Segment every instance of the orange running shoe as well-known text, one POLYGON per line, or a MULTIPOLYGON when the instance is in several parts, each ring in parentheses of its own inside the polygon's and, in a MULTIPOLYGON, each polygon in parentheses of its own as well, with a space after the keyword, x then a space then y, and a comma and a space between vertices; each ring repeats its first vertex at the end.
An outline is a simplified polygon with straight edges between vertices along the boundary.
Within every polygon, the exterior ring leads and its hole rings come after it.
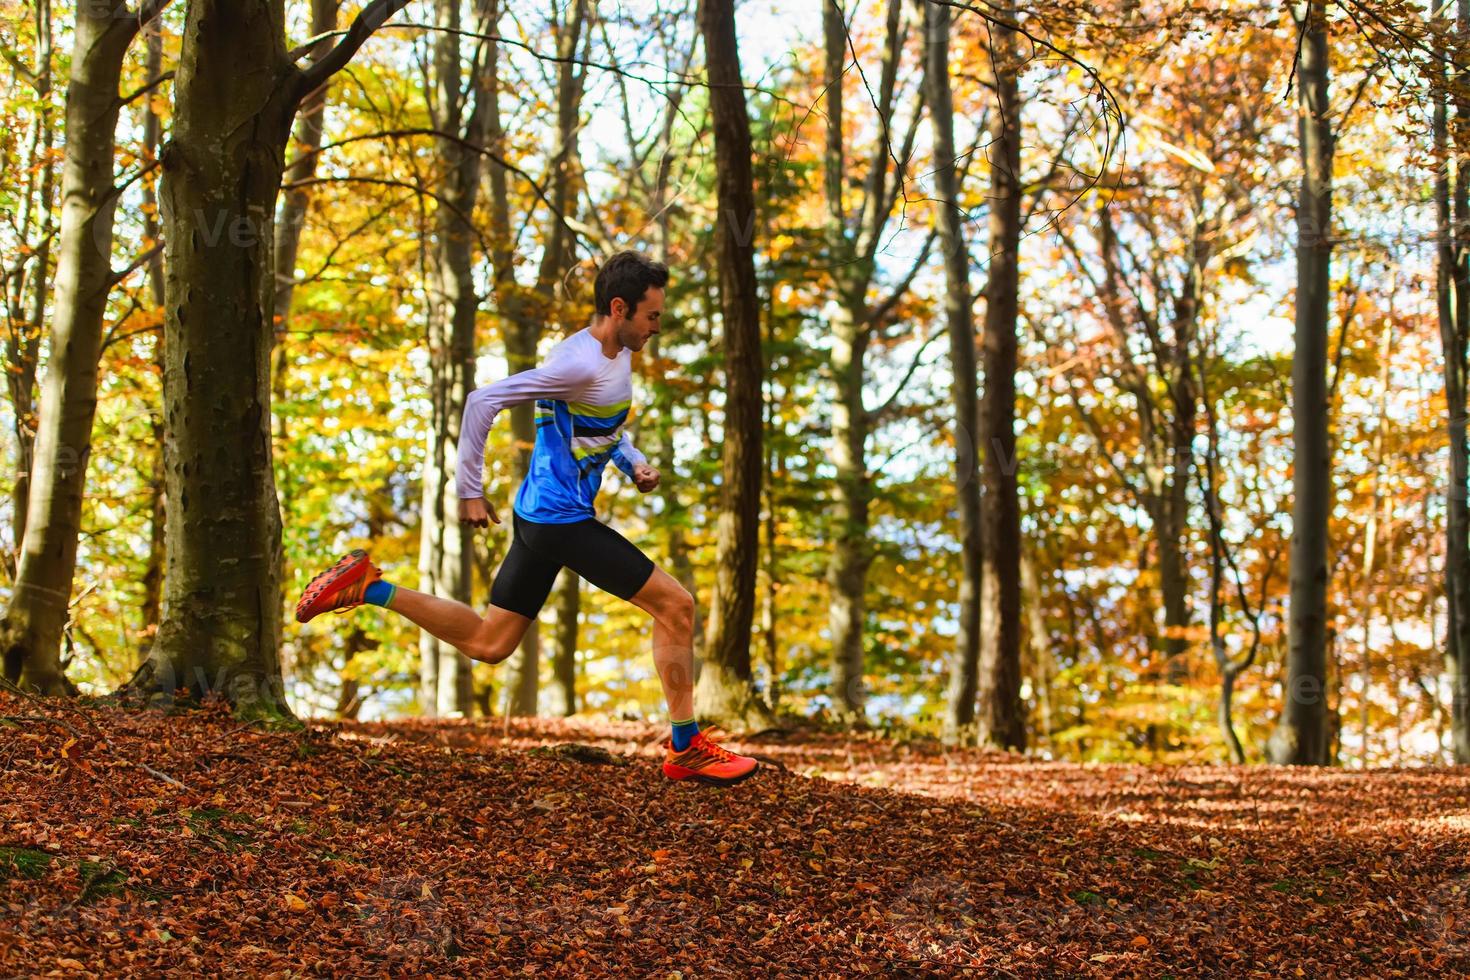
POLYGON ((382 577, 380 571, 371 561, 366 550, 355 549, 330 568, 314 577, 304 591, 296 607, 296 620, 304 624, 319 614, 329 611, 346 611, 362 604, 367 586, 382 577))
POLYGON ((684 752, 674 752, 671 739, 665 740, 667 755, 662 770, 668 778, 676 780, 690 779, 714 785, 732 785, 752 776, 758 765, 757 760, 728 751, 703 731, 694 736, 684 752))

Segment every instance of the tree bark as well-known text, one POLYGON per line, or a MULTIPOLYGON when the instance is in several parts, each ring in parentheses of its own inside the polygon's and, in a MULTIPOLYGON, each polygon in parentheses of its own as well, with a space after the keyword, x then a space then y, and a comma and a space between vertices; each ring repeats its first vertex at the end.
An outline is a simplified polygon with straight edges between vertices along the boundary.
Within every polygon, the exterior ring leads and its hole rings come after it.
POLYGON ((278 630, 280 521, 271 462, 269 379, 273 304, 272 220, 296 98, 292 87, 281 82, 288 72, 281 1, 240 7, 217 0, 190 3, 177 75, 172 139, 164 149, 162 199, 165 227, 166 296, 164 393, 168 553, 163 620, 151 654, 131 683, 133 690, 167 696, 184 687, 195 697, 220 693, 245 717, 289 717, 281 683, 278 630))
MULTIPOLYGON (((670 574, 694 597, 699 595, 686 536, 688 508, 680 499, 678 491, 677 460, 673 439, 675 424, 673 416, 674 397, 665 386, 655 387, 653 430, 658 440, 653 457, 664 477, 657 490, 664 508, 661 522, 665 531, 670 574)), ((666 103, 659 144, 659 160, 654 183, 650 211, 657 215, 655 249, 658 260, 667 264, 669 257, 671 211, 668 190, 674 159, 673 142, 686 87, 680 87, 670 94, 666 103)), ((695 660, 701 662, 704 633, 702 609, 696 601, 692 627, 695 660)), ((660 337, 656 336, 649 341, 649 358, 655 364, 661 363, 660 337)), ((686 73, 694 55, 692 50, 687 54, 683 67, 686 73)))
MULTIPOLYGON (((486 71, 478 59, 471 63, 469 93, 464 91, 460 0, 438 0, 431 86, 430 112, 434 128, 445 135, 436 137, 436 153, 443 166, 432 247, 435 291, 429 309, 430 394, 434 419, 424 473, 421 514, 420 590, 469 605, 471 598, 473 546, 472 529, 457 520, 456 472, 458 432, 466 398, 474 386, 476 316, 479 303, 472 278, 476 232, 471 223, 479 193, 483 157, 472 148, 483 144, 490 111, 486 71)), ((420 636, 420 662, 436 662, 433 714, 463 716, 471 712, 473 690, 470 660, 452 646, 423 631, 420 636)), ((488 0, 477 0, 475 29, 479 34, 493 30, 499 8, 488 0)))
MULTIPOLYGON (((1446 555, 1444 575, 1447 608, 1446 665, 1451 687, 1451 756, 1457 764, 1470 764, 1470 498, 1470 445, 1467 441, 1467 378, 1470 374, 1470 241, 1470 184, 1463 170, 1463 152, 1470 129, 1470 102, 1460 90, 1463 75, 1452 70, 1434 89, 1434 144, 1440 165, 1435 178, 1438 316, 1443 348, 1450 456, 1450 475, 1446 495, 1446 555), (1450 117, 1444 88, 1455 88, 1454 118, 1450 117)), ((1470 3, 1459 0, 1454 33, 1463 38, 1470 20, 1470 3)))
POLYGON ((324 83, 405 0, 373 0, 329 53, 303 71, 292 64, 285 49, 283 0, 241 5, 214 0, 189 3, 175 85, 174 132, 162 155, 166 282, 164 408, 168 511, 164 618, 150 656, 128 684, 134 694, 167 698, 182 687, 195 697, 222 694, 243 718, 289 718, 280 672, 278 627, 280 520, 271 461, 270 370, 274 302, 273 221, 292 121, 301 98, 324 83))
POLYGON ((1188 600, 1190 585, 1187 561, 1190 504, 1187 492, 1194 465, 1193 445, 1198 413, 1198 399, 1193 380, 1192 359, 1204 287, 1204 272, 1211 248, 1206 222, 1197 214, 1183 288, 1175 301, 1173 342, 1168 349, 1167 379, 1170 414, 1166 442, 1168 458, 1160 469, 1166 474, 1167 489, 1159 493, 1161 523, 1155 527, 1160 559, 1160 587, 1164 602, 1165 626, 1163 648, 1169 684, 1184 685, 1189 681, 1188 653, 1190 644, 1187 632, 1191 624, 1188 600))
POLYGON ((1201 479, 1209 531, 1211 564, 1209 619, 1211 652, 1220 674, 1221 690, 1217 713, 1217 723, 1231 762, 1242 765, 1246 760, 1244 749, 1234 728, 1232 714, 1235 685, 1239 676, 1253 664, 1261 642, 1261 628, 1258 615, 1248 608, 1243 591, 1240 598, 1243 610, 1252 619, 1253 637, 1251 646, 1244 656, 1233 659, 1229 654, 1224 635, 1225 601, 1222 596, 1227 555, 1223 532, 1224 520, 1218 492, 1219 431, 1214 406, 1208 397, 1204 358, 1200 358, 1199 390, 1205 407, 1208 444, 1201 479))
POLYGON ((52 91, 53 25, 50 0, 39 0, 35 5, 37 63, 32 80, 38 108, 27 135, 28 159, 26 163, 27 178, 19 227, 21 239, 28 240, 34 227, 37 243, 32 261, 34 272, 28 276, 23 272, 28 258, 21 256, 15 269, 8 271, 11 287, 8 305, 10 330, 6 347, 6 383, 13 411, 13 428, 17 449, 17 465, 11 493, 13 523, 12 550, 5 563, 7 574, 15 575, 25 533, 37 420, 35 416, 37 374, 51 278, 52 231, 57 168, 52 155, 56 135, 50 103, 52 91))
POLYGON ((696 707, 701 717, 728 724, 764 724, 767 713, 753 690, 750 645, 755 602, 762 450, 761 408, 763 364, 754 253, 756 221, 750 125, 741 77, 733 0, 701 0, 699 21, 705 49, 715 148, 717 204, 715 259, 719 272, 726 397, 723 438, 721 506, 717 530, 715 588, 707 625, 704 665, 696 687, 696 707))
POLYGON ((553 714, 567 717, 576 714, 578 707, 576 687, 578 631, 580 607, 580 577, 569 569, 563 569, 558 590, 558 619, 557 644, 553 662, 553 697, 551 709, 553 714))
MULTIPOLYGON (((163 583, 166 560, 166 474, 162 409, 160 404, 150 412, 150 427, 153 439, 154 458, 148 486, 150 517, 149 548, 143 579, 144 593, 140 614, 143 642, 139 662, 145 659, 157 633, 161 616, 163 583)), ((154 183, 145 181, 142 192, 144 207, 144 247, 150 249, 161 242, 157 195, 154 183)), ((143 113, 143 138, 150 162, 157 161, 161 146, 162 121, 154 110, 152 100, 145 98, 143 113)), ((162 252, 156 250, 147 265, 149 289, 154 306, 160 311, 166 308, 165 275, 162 252)), ((145 29, 147 47, 146 76, 154 79, 162 73, 163 38, 160 30, 151 25, 145 29)), ((161 380, 165 369, 164 331, 160 325, 155 342, 155 363, 161 380)))
POLYGON ((863 683, 866 579, 873 558, 869 538, 869 507, 872 489, 866 463, 869 422, 862 392, 866 378, 866 353, 871 337, 871 326, 864 317, 866 277, 855 268, 856 256, 846 230, 843 90, 848 44, 843 11, 837 0, 825 0, 823 10, 826 51, 826 106, 828 126, 824 163, 828 218, 828 246, 836 301, 826 324, 832 336, 831 369, 836 389, 832 413, 832 463, 836 472, 833 487, 836 507, 833 549, 826 576, 831 593, 829 622, 833 645, 833 704, 838 714, 850 723, 861 723, 866 699, 863 683))
POLYGON ((342 674, 342 683, 335 711, 338 718, 345 720, 356 720, 365 701, 361 681, 353 674, 353 665, 358 654, 373 649, 376 645, 360 625, 354 625, 348 636, 345 646, 345 659, 342 674))
MULTIPOLYGON (((275 290, 273 310, 272 398, 275 403, 285 402, 287 395, 291 348, 287 341, 296 281, 295 276, 301 236, 312 197, 310 182, 316 171, 323 139, 324 120, 329 86, 324 84, 303 99, 297 111, 295 139, 297 154, 285 170, 284 179, 289 186, 281 196, 274 227, 274 270, 275 290)), ((340 0, 311 0, 311 37, 327 36, 336 29, 340 0)), ((278 448, 287 446, 290 435, 286 413, 273 413, 273 440, 278 448)), ((291 514, 290 482, 279 489, 279 508, 287 521, 291 514)), ((322 41, 306 56, 312 64, 318 61, 330 51, 330 42, 322 41)), ((278 550, 278 577, 283 584, 286 580, 285 552, 283 548, 278 550)), ((277 606, 277 616, 284 631, 285 602, 277 606)), ((354 630, 349 644, 355 641, 358 631, 354 630)))
POLYGON ((83 489, 96 406, 103 319, 114 278, 111 267, 114 212, 119 192, 113 181, 115 129, 121 104, 118 92, 123 58, 141 24, 158 11, 154 4, 133 15, 118 17, 111 11, 84 4, 76 10, 75 41, 67 99, 61 223, 48 362, 28 490, 26 525, 12 601, 0 626, 0 649, 6 678, 43 694, 62 694, 70 689, 60 664, 61 637, 68 618, 82 510, 83 489))
POLYGON ((1034 563, 1023 554, 1021 568, 1023 592, 1030 597, 1026 605, 1028 621, 1028 633, 1035 665, 1035 686, 1041 735, 1048 747, 1052 747, 1054 724, 1051 687, 1055 672, 1055 661, 1042 604, 1042 594, 1034 563))
MULTIPOLYGON (((1166 338, 1159 323, 1160 315, 1139 305, 1131 316, 1121 296, 1124 272, 1119 261, 1120 247, 1107 202, 1099 208, 1098 223, 1103 276, 1097 284, 1107 320, 1117 340, 1122 358, 1119 382, 1136 401, 1143 461, 1141 486, 1128 482, 1128 488, 1149 517, 1164 617, 1162 637, 1152 611, 1142 618, 1149 649, 1158 651, 1168 683, 1179 685, 1188 682, 1188 629, 1192 624, 1188 601, 1190 585, 1187 557, 1190 508, 1188 488, 1194 468, 1193 448, 1199 408, 1192 367, 1215 223, 1202 215, 1206 200, 1202 187, 1194 187, 1194 222, 1184 280, 1173 300, 1172 335, 1166 338), (1157 365, 1156 374, 1130 358, 1130 341, 1141 327, 1157 365), (1156 392, 1161 385, 1165 393, 1161 399, 1156 392)), ((1149 570, 1149 551, 1141 550, 1139 572, 1149 570)))
POLYGON ((1371 487, 1370 508, 1365 529, 1360 581, 1362 591, 1361 612, 1361 645, 1359 718, 1361 733, 1361 767, 1368 768, 1368 749, 1371 736, 1370 717, 1372 674, 1371 628, 1376 598, 1374 584, 1382 491, 1386 429, 1388 422, 1388 401, 1394 324, 1391 307, 1390 314, 1384 318, 1379 350, 1380 365, 1377 416, 1371 447, 1371 487))
MULTIPOLYGON (((298 147, 297 154, 285 171, 285 178, 290 187, 282 194, 274 231, 275 281, 274 317, 276 342, 276 372, 278 376, 284 372, 287 348, 280 345, 289 323, 296 282, 295 275, 301 235, 311 200, 311 189, 307 183, 315 175, 322 145, 328 86, 323 86, 303 98, 297 113, 295 141, 298 147)), ((336 29, 340 0, 312 0, 311 37, 327 35, 336 29)), ((312 63, 320 60, 330 48, 324 41, 306 56, 312 63)))
POLYGON ((1332 495, 1328 430, 1327 347, 1330 289, 1332 159, 1334 150, 1329 113, 1328 43, 1325 0, 1311 0, 1300 6, 1305 23, 1298 71, 1300 136, 1304 173, 1298 208, 1298 272, 1293 394, 1294 493, 1290 583, 1289 642, 1283 712, 1270 744, 1271 761, 1282 764, 1328 765, 1332 759, 1326 709, 1326 617, 1328 521, 1332 495))
POLYGON ((966 743, 974 740, 979 677, 982 567, 981 481, 977 464, 980 419, 977 391, 977 335, 972 311, 968 248, 964 234, 954 139, 953 99, 949 76, 950 9, 939 4, 925 4, 925 82, 933 132, 937 217, 946 277, 945 312, 950 349, 956 466, 954 475, 959 508, 962 571, 958 592, 957 632, 950 670, 944 732, 947 743, 966 743))
MULTIPOLYGON (((556 25, 559 62, 556 93, 557 141, 543 178, 551 203, 544 232, 545 243, 533 288, 525 291, 515 284, 513 258, 507 254, 503 260, 505 276, 500 306, 508 321, 506 342, 508 360, 512 374, 535 366, 540 338, 562 291, 562 279, 575 262, 572 238, 562 216, 575 216, 580 169, 579 158, 580 105, 585 88, 586 72, 575 63, 578 50, 592 34, 587 24, 591 11, 588 0, 578 0, 571 7, 567 21, 556 25)), ((513 693, 511 708, 513 714, 534 715, 538 712, 541 652, 539 623, 532 623, 515 655, 507 663, 509 684, 513 693)), ((513 434, 519 447, 519 479, 527 478, 535 435, 533 405, 527 404, 511 408, 513 434)), ((568 627, 560 623, 558 633, 568 627)))
POLYGON ((860 195, 852 195, 856 212, 850 216, 844 121, 843 82, 849 54, 849 36, 839 0, 826 0, 823 9, 826 58, 826 104, 828 127, 824 159, 828 249, 834 299, 827 323, 833 339, 829 365, 836 390, 832 415, 835 516, 834 543, 826 574, 831 596, 829 623, 833 646, 832 700, 838 714, 853 725, 865 723, 864 640, 866 629, 866 585, 873 558, 870 523, 873 477, 867 466, 867 444, 878 417, 866 407, 867 355, 878 323, 867 297, 876 271, 875 252, 889 217, 887 174, 892 152, 889 135, 898 65, 902 50, 901 1, 892 0, 888 3, 883 68, 875 105, 881 128, 860 195))
POLYGON ((1025 747, 1025 714, 1020 695, 1021 667, 1020 523, 1015 433, 1015 374, 1018 360, 1019 252, 1022 189, 1020 183, 1021 103, 1018 91, 1015 34, 1008 29, 992 25, 992 68, 999 108, 991 120, 990 264, 984 335, 985 388, 980 409, 982 475, 981 540, 982 553, 978 708, 975 733, 979 744, 1018 749, 1025 747))

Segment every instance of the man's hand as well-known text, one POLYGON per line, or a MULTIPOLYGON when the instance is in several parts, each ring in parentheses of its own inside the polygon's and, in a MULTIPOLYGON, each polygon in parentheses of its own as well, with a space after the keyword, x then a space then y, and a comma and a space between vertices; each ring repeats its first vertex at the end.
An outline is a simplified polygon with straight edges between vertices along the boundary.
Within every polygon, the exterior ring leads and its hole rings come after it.
POLYGON ((660 475, 658 470, 646 464, 636 464, 633 469, 633 479, 638 490, 643 493, 649 493, 659 485, 660 475))
POLYGON ((461 523, 476 527, 487 528, 490 522, 501 523, 492 505, 482 498, 468 498, 459 500, 459 519, 461 523))

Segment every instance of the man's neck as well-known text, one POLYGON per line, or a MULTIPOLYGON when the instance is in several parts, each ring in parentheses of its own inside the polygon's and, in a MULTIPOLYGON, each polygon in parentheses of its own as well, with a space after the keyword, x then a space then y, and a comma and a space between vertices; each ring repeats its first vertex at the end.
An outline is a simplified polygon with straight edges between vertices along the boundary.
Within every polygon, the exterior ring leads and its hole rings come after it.
POLYGON ((614 359, 619 356, 623 348, 616 336, 612 319, 607 316, 598 315, 594 317, 587 331, 601 344, 603 355, 609 359, 614 359))

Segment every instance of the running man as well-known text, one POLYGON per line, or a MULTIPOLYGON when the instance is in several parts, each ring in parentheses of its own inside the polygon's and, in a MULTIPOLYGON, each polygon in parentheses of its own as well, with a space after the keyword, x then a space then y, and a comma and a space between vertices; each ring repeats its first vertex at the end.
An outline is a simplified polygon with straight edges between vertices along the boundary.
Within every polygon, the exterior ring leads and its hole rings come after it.
POLYGON ((631 403, 631 356, 658 332, 669 273, 665 266, 630 250, 609 258, 594 281, 594 321, 553 348, 544 364, 473 391, 467 400, 460 432, 456 478, 460 522, 476 527, 502 523, 482 492, 483 449, 496 415, 514 405, 535 402, 536 438, 528 476, 520 486, 513 507, 513 542, 492 583, 490 610, 483 618, 465 604, 386 583, 364 550, 353 551, 310 582, 296 607, 296 619, 304 623, 324 612, 371 604, 393 610, 473 659, 496 665, 510 656, 541 609, 563 565, 596 586, 638 606, 653 617, 653 657, 673 723, 662 771, 673 780, 693 779, 725 786, 752 775, 757 760, 734 754, 700 731, 693 711, 693 596, 631 543, 595 517, 594 502, 606 463, 612 461, 645 495, 658 487, 660 476, 623 431, 631 403))

